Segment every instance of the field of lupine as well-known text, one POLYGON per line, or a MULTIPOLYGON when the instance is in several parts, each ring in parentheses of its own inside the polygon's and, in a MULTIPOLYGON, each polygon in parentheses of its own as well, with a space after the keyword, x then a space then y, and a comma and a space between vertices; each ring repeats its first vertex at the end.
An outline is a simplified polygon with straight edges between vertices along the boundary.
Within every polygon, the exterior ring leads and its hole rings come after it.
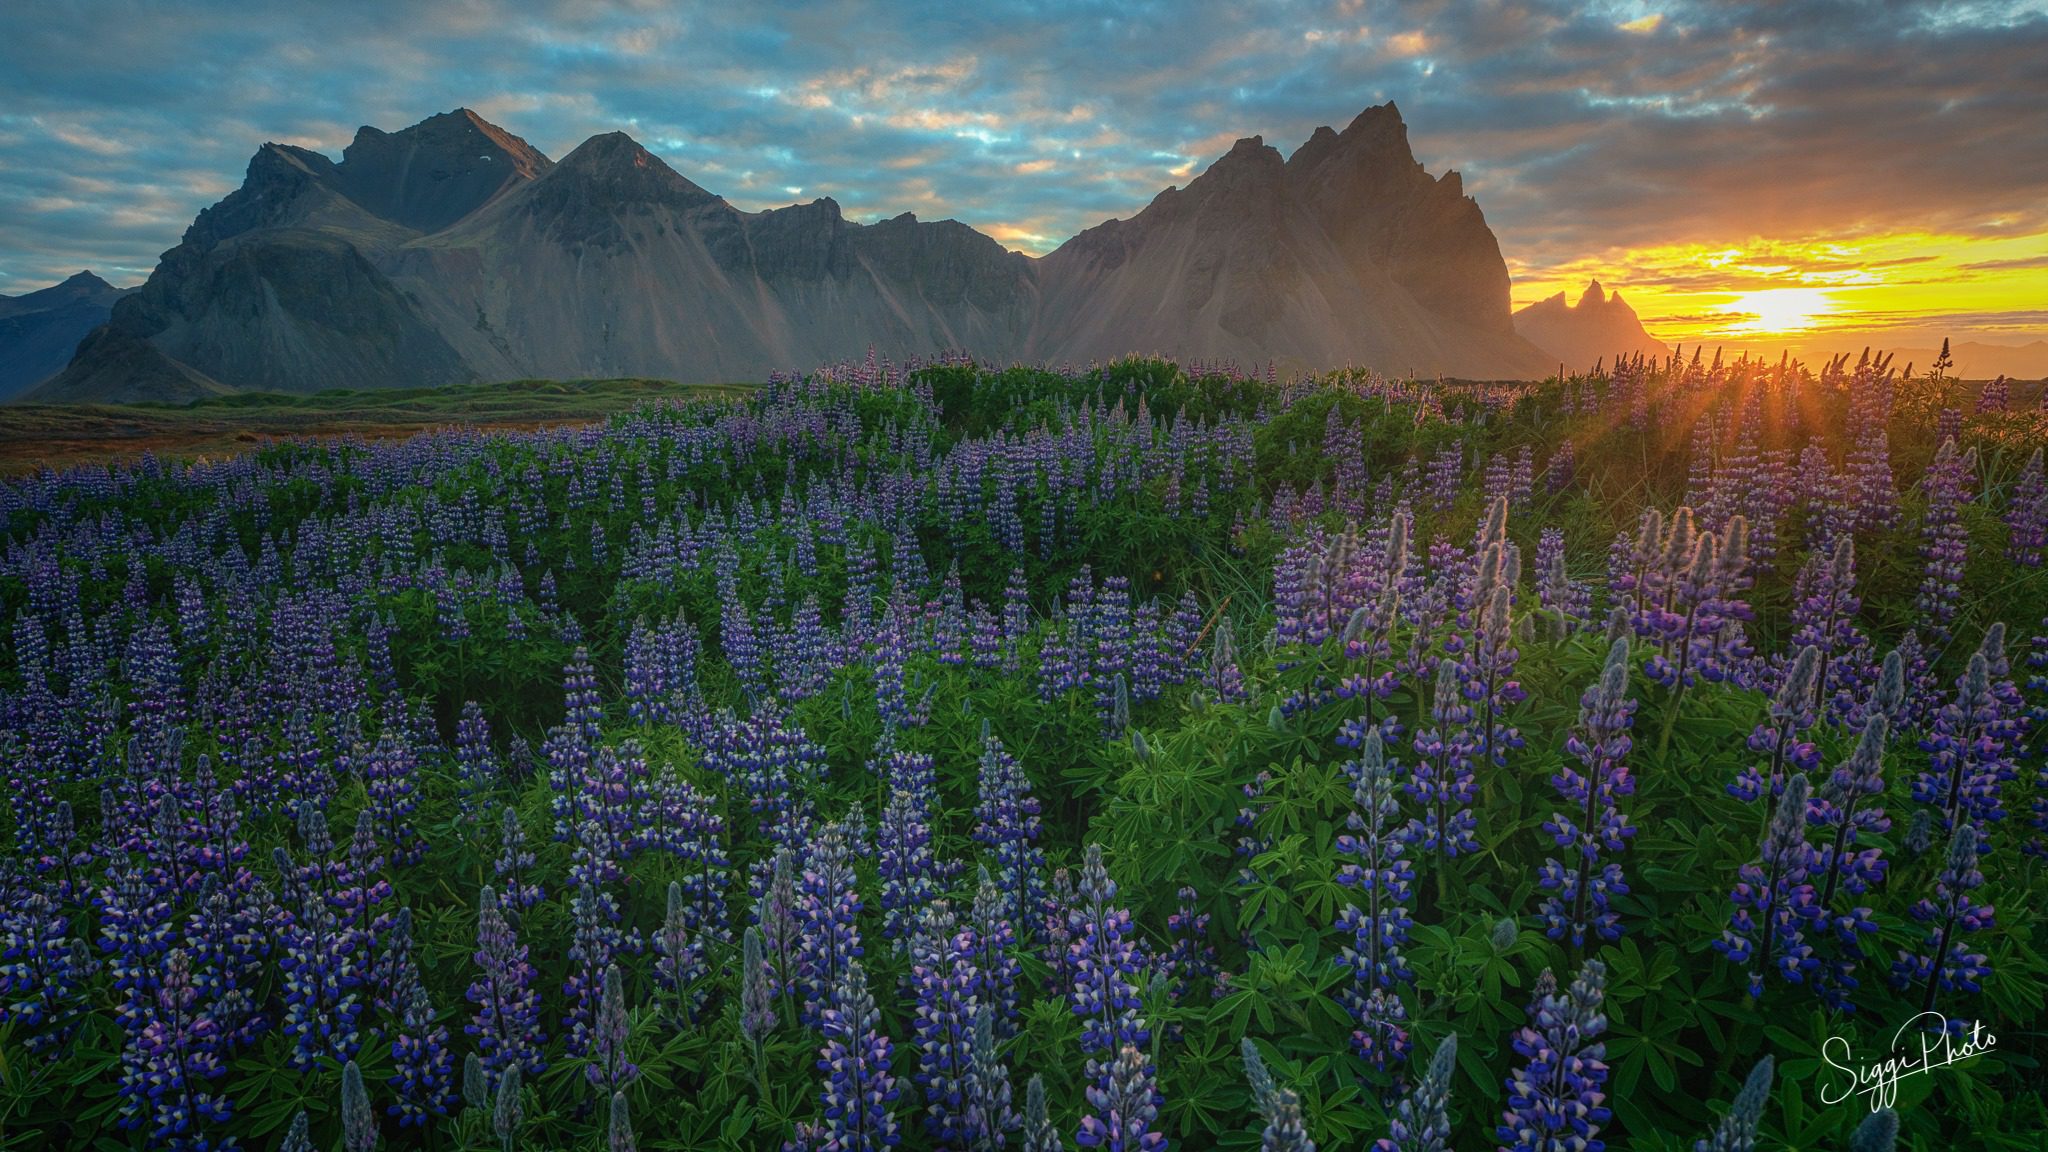
POLYGON ((7 792, 0 928, 0 1143, 9 1148, 996 1149, 1930 1149, 2042 1149, 2048 726, 2048 419, 2011 392, 1859 365, 1702 364, 1697 357, 1504 389, 1337 374, 1310 381, 1148 360, 1066 371, 863 363, 770 382, 744 400, 659 403, 590 427, 277 444, 223 461, 84 467, 0 483, 0 760, 7 792), (1857 1081, 1894 1051, 1947 1064, 1857 1081))

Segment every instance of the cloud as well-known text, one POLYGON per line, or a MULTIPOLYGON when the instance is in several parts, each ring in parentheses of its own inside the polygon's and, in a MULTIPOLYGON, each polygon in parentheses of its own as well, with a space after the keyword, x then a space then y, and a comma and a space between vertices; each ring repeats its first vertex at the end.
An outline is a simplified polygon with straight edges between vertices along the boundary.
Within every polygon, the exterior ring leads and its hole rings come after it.
MULTIPOLYGON (((1288 151, 1320 124, 1342 125, 1367 104, 1398 100, 1420 159, 1433 171, 1459 168, 1518 272, 1539 278, 1648 247, 1713 246, 1752 237, 1877 236, 1906 230, 1988 238, 2048 234, 2048 145, 2037 125, 2048 96, 2048 9, 2041 4, 1823 0, 1804 4, 1529 0, 1336 0, 1245 5, 1215 0, 1030 0, 717 4, 365 0, 349 6, 250 0, 151 5, 86 0, 0 9, 0 292, 37 287, 89 265, 121 283, 139 280, 197 212, 232 186, 260 141, 292 141, 336 155, 363 122, 392 129, 462 104, 475 108, 557 157, 594 132, 625 129, 697 181, 751 209, 829 194, 856 217, 953 216, 1036 252, 1110 216, 1131 216, 1167 184, 1183 184, 1239 136, 1259 133, 1288 151)), ((1965 268, 1986 273, 2038 266, 2028 258, 1965 268)), ((1741 286, 1784 283, 1751 269, 1741 286)))
POLYGON ((1975 271, 2016 270, 2038 268, 2048 268, 2048 253, 2036 256, 1973 262, 1960 265, 1964 269, 1975 271))

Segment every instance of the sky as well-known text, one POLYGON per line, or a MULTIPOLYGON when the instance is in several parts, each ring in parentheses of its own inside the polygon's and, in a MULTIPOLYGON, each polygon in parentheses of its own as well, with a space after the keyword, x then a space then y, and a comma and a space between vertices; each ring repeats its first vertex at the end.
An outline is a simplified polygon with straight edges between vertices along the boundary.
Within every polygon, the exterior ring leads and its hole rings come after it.
POLYGON ((2048 334, 2048 0, 1935 3, 1613 3, 1212 0, 625 3, 371 0, 331 3, 54 0, 0 8, 0 295, 32 290, 89 267, 119 285, 139 283, 199 210, 237 186, 251 153, 267 139, 339 154, 362 123, 393 130, 459 106, 470 107, 557 158, 594 133, 624 129, 689 178, 749 210, 833 196, 852 218, 957 218, 1034 255, 1105 218, 1130 215, 1252 133, 1289 152, 1322 123, 1341 128, 1366 105, 1397 102, 1419 160, 1433 173, 1457 169, 1501 241, 1517 307, 1596 278, 1625 295, 1660 339, 1765 348, 1973 341, 2018 345, 2048 334))

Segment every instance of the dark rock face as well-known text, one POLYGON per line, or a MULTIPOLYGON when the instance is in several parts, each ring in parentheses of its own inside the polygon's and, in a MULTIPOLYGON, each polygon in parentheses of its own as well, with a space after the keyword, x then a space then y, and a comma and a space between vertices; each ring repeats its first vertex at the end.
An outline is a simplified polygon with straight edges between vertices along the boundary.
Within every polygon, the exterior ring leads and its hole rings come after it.
POLYGON ((0 401, 15 399, 65 368, 84 336, 107 322, 116 302, 128 294, 85 270, 54 286, 14 297, 0 296, 0 401))
POLYGON ((507 189, 541 176, 552 164, 522 139, 491 124, 465 108, 433 117, 395 134, 363 126, 335 169, 339 190, 372 214, 423 233, 437 231, 456 222, 507 189))
POLYGON ((1507 275, 1495 239, 1454 173, 1435 179, 1414 160, 1397 110, 1368 109, 1341 133, 1322 127, 1289 159, 1257 137, 1242 140, 1185 188, 1168 188, 1134 218, 1092 227, 1041 260, 1022 256, 957 221, 923 222, 908 214, 867 225, 847 221, 833 199, 746 214, 680 174, 621 132, 592 137, 557 163, 466 109, 394 133, 362 128, 339 161, 278 143, 258 149, 241 188, 201 214, 143 287, 114 307, 106 331, 40 392, 51 400, 215 388, 295 391, 630 372, 689 381, 746 379, 881 347, 895 355, 962 347, 996 363, 1023 358, 1079 362, 1144 351, 1321 367, 1348 362, 1404 371, 1487 377, 1531 376, 1555 361, 1517 337, 1507 311, 1507 275))
POLYGON ((1550 355, 1554 369, 1559 362, 1569 370, 1584 370, 1603 360, 1611 364, 1616 358, 1642 354, 1649 357, 1667 356, 1669 349, 1646 332, 1633 309, 1624 302, 1619 292, 1607 294, 1597 280, 1591 282, 1574 307, 1561 292, 1514 313, 1516 331, 1550 355))
POLYGON ((1167 189, 1134 218, 1088 229, 1039 262, 1044 305, 1030 347, 1032 354, 1060 360, 1087 360, 1155 350, 1320 368, 1350 362, 1387 370, 1489 378, 1524 377, 1542 371, 1544 356, 1514 334, 1509 319, 1509 281, 1497 242, 1455 173, 1433 179, 1413 158, 1399 114, 1391 105, 1367 109, 1342 134, 1325 126, 1285 160, 1259 137, 1244 139, 1184 189, 1167 189))

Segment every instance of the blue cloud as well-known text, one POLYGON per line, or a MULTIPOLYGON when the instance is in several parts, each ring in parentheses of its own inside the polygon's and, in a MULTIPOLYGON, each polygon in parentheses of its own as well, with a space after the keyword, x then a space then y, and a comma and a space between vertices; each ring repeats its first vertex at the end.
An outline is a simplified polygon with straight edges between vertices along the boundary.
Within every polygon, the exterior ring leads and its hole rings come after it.
POLYGON ((0 11, 0 293, 42 286, 87 265, 122 284, 140 280, 197 211, 232 187, 257 143, 284 140, 337 154, 361 122, 392 128, 465 104, 558 157, 592 133, 624 128, 697 182, 751 209, 830 194, 858 219, 909 212, 965 220, 1016 247, 1039 252, 1110 215, 1130 215, 1166 185, 1183 183, 1238 136, 1260 132, 1283 149, 1386 98, 1400 102, 1420 158, 1433 170, 1459 168, 1516 262, 1537 268, 1612 246, 1874 228, 2023 232, 2048 228, 2048 142, 2037 126, 2048 92, 2048 8, 2038 3, 1912 4, 1831 0, 1808 4, 1427 2, 923 3, 765 4, 543 3, 127 3, 87 0, 0 11))

